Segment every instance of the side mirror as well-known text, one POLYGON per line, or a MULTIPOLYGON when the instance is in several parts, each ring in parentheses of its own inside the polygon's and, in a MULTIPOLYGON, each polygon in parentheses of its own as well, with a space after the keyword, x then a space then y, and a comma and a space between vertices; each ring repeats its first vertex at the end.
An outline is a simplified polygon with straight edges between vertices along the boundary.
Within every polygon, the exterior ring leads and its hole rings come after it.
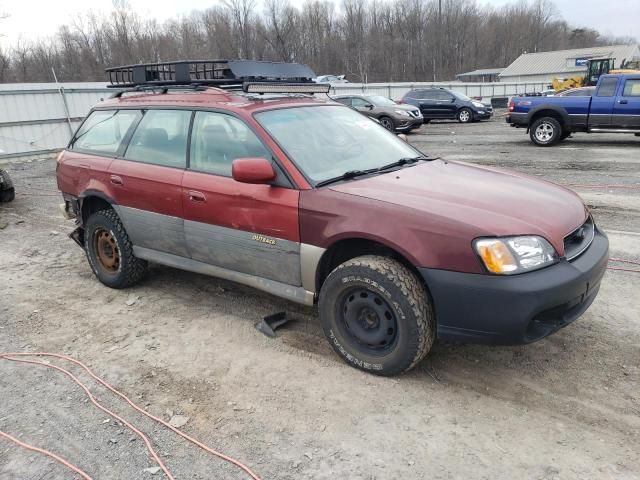
POLYGON ((271 162, 264 158, 239 158, 232 161, 232 178, 238 182, 252 184, 265 184, 273 181, 276 177, 276 173, 271 162))
POLYGON ((397 135, 399 138, 408 143, 408 138, 406 134, 401 133, 397 135))
POLYGON ((456 99, 455 97, 452 97, 450 101, 452 102, 450 103, 455 103, 456 99))
POLYGON ((370 110, 373 110, 374 106, 372 104, 368 104, 364 107, 370 110))

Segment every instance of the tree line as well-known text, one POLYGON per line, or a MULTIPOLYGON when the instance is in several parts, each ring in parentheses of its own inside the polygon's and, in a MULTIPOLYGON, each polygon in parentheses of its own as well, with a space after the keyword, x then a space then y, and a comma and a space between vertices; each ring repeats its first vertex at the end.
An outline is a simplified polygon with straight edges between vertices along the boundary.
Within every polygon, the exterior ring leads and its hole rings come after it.
POLYGON ((594 29, 573 27, 560 17, 554 4, 549 0, 524 0, 498 8, 479 4, 474 0, 358 0, 308 0, 297 9, 287 0, 223 0, 221 4, 160 23, 156 19, 143 18, 128 6, 125 0, 116 0, 109 15, 88 12, 60 27, 54 37, 32 41, 18 41, 8 49, 0 50, 0 82, 51 82, 54 70, 59 81, 105 81, 104 69, 110 66, 181 59, 241 58, 306 63, 318 74, 344 74, 353 82, 450 80, 455 74, 479 68, 505 67, 522 53, 634 42, 632 38, 614 38, 603 36, 594 29))

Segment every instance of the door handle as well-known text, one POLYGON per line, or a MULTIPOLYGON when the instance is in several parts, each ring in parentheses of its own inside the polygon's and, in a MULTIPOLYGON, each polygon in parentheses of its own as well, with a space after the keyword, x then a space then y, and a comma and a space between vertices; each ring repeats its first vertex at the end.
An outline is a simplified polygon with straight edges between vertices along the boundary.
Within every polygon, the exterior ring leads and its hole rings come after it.
POLYGON ((116 175, 111 175, 110 178, 111 183, 115 185, 119 185, 119 186, 123 185, 123 181, 121 177, 116 175))
POLYGON ((626 99, 622 99, 618 101, 620 102, 618 103, 623 104, 628 104, 628 100, 626 99))
POLYGON ((188 190, 188 196, 191 201, 196 202, 206 202, 206 197, 202 192, 194 191, 190 190, 189 192, 188 190))

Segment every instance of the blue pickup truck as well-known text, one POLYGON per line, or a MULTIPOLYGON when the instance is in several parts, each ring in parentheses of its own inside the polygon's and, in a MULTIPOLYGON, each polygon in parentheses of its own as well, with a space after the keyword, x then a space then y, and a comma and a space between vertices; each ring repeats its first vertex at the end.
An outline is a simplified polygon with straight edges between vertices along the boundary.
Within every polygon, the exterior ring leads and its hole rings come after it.
POLYGON ((554 96, 549 97, 521 96, 512 98, 509 104, 506 120, 512 127, 526 128, 533 143, 539 146, 552 146, 565 139, 574 132, 599 133, 633 133, 640 137, 640 72, 631 74, 616 74, 602 75, 592 96, 554 96))

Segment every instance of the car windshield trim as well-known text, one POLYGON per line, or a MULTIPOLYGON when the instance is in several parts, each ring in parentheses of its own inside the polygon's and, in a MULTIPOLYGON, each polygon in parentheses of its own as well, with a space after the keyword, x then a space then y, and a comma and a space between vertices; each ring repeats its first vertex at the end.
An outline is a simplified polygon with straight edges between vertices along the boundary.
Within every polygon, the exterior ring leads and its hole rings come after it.
POLYGON ((361 114, 349 107, 339 104, 280 106, 272 109, 255 112, 253 116, 256 121, 285 154, 299 172, 312 187, 322 182, 344 176, 346 172, 356 172, 354 176, 361 176, 361 172, 376 171, 382 167, 386 168, 390 161, 396 162, 400 159, 418 157, 428 159, 424 154, 380 125, 374 120, 361 114), (299 135, 302 130, 306 135, 299 135))

